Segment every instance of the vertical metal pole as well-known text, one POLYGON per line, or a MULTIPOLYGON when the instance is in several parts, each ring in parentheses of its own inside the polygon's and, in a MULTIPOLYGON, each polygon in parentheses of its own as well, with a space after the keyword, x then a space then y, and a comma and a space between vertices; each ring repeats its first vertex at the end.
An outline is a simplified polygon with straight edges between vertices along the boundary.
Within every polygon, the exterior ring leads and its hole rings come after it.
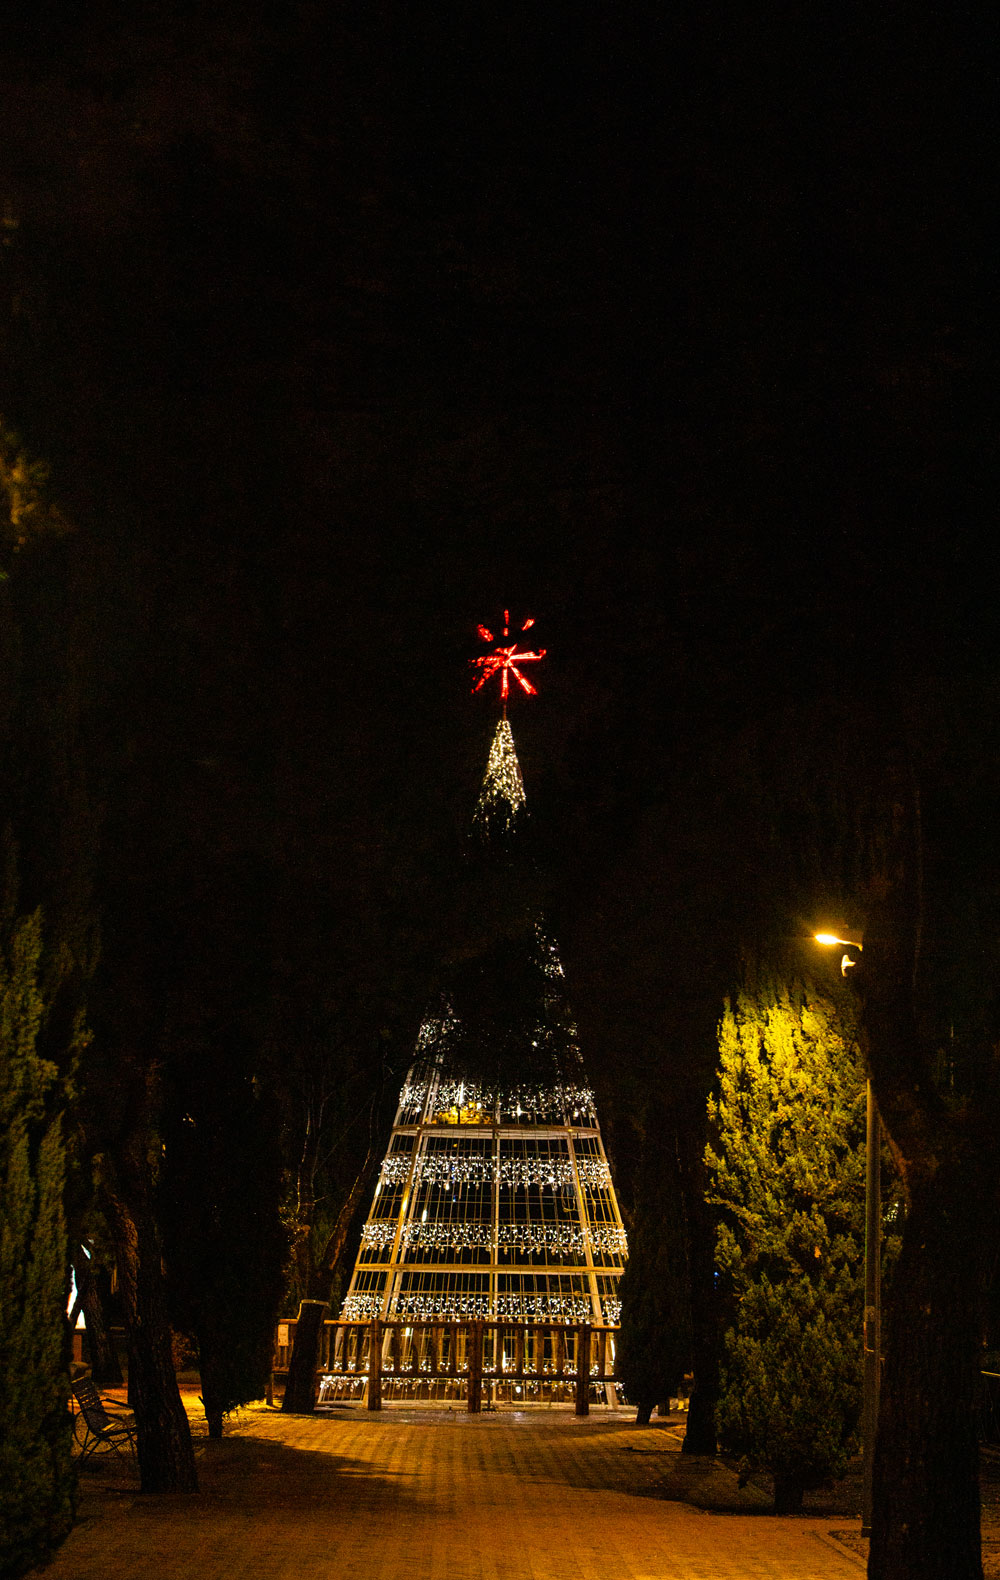
POLYGON ((499 1318, 500 1312, 498 1294, 499 1272, 499 1236, 500 1180, 500 1100, 498 1094, 496 1107, 494 1111, 494 1124, 491 1150, 493 1174, 491 1201, 492 1227, 491 1244, 491 1271, 489 1277, 489 1288, 487 1316, 493 1319, 499 1318))
POLYGON ((870 1535, 872 1521, 874 1476, 874 1457, 879 1405, 881 1333, 880 1289, 881 1234, 880 1124, 870 1079, 866 1091, 865 1285, 863 1408, 862 1414, 863 1456, 862 1535, 870 1535))
POLYGON ((468 1384, 467 1405, 468 1414, 481 1413, 482 1391, 483 1355, 484 1323, 481 1319, 470 1322, 467 1329, 467 1380, 468 1384))
POLYGON ((581 1324, 576 1327, 576 1358, 577 1370, 575 1390, 575 1415, 584 1416, 589 1414, 591 1343, 592 1330, 590 1324, 581 1324))

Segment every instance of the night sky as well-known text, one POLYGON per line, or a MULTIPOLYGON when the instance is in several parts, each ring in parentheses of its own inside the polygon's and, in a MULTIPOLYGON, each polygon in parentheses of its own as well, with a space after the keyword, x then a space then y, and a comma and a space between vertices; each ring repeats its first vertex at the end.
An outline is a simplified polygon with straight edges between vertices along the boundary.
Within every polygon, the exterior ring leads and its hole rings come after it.
POLYGON ((679 10, 661 5, 81 5, 54 1, 3 31, 0 180, 7 216, 2 334, 6 418, 51 465, 96 609, 95 762, 107 812, 102 881, 106 981, 141 970, 238 983, 248 963, 309 997, 313 1022, 345 1014, 406 1044, 436 952, 452 943, 447 876, 483 770, 496 704, 470 693, 476 622, 534 615, 538 699, 515 699, 511 717, 542 845, 545 886, 596 1082, 613 1110, 627 1071, 705 1063, 700 1038, 738 954, 733 934, 750 878, 717 859, 719 839, 739 850, 735 739, 818 697, 864 695, 895 673, 980 663, 997 564, 985 521, 996 442, 984 347, 989 95, 975 16, 959 6, 925 26, 855 7, 679 10))

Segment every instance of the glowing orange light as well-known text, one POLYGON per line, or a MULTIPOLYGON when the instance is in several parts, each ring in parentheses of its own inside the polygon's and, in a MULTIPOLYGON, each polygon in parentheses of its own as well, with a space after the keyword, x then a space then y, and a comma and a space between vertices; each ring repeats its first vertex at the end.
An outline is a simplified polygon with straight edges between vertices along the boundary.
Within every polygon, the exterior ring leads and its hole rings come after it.
MULTIPOLYGON (((517 640, 507 645, 497 645, 492 652, 470 660, 470 667, 481 668, 482 672, 472 692, 478 692, 496 673, 500 675, 501 697, 505 706, 509 693, 509 676, 513 676, 524 692, 530 695, 538 694, 536 688, 521 672, 518 665, 528 661, 538 661, 546 655, 544 649, 537 652, 517 651, 517 640)), ((477 628, 481 640, 494 643, 495 639, 490 630, 482 625, 477 628)), ((510 624, 509 611, 504 610, 503 638, 506 643, 510 633, 509 628, 510 624)), ((534 618, 528 618, 521 627, 522 633, 535 624, 534 618)))
MULTIPOLYGON (((863 947, 861 943, 842 939, 837 935, 826 932, 818 932, 813 934, 814 940, 825 946, 839 945, 857 949, 860 953, 863 947)), ((846 977, 849 970, 857 966, 858 961, 852 958, 849 954, 845 953, 841 960, 841 975, 846 977)))

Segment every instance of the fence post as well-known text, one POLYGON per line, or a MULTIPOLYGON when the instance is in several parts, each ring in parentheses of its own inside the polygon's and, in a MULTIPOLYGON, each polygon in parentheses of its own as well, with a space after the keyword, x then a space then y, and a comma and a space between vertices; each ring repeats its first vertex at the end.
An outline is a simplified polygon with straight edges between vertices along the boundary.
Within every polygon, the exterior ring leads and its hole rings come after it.
POLYGON ((606 1327, 602 1327, 597 1334, 597 1372, 598 1382, 606 1382, 607 1362, 607 1340, 608 1336, 606 1327))
POLYGON ((576 1348, 577 1354, 575 1400, 575 1415, 580 1416, 587 1416, 589 1412, 591 1337, 592 1332, 590 1324, 581 1324, 576 1331, 576 1348))
POLYGON ((276 1323, 274 1331, 271 1353, 271 1364, 266 1386, 266 1402, 268 1406, 274 1408, 274 1386, 275 1364, 277 1357, 279 1327, 276 1323))
POLYGON ((382 1322, 373 1318, 369 1324, 368 1390, 368 1412, 381 1411, 382 1405, 382 1322))
POLYGON ((468 1394, 467 1407, 468 1413, 480 1413, 482 1397, 483 1346, 484 1326, 482 1320, 475 1320, 469 1324, 467 1358, 468 1394))

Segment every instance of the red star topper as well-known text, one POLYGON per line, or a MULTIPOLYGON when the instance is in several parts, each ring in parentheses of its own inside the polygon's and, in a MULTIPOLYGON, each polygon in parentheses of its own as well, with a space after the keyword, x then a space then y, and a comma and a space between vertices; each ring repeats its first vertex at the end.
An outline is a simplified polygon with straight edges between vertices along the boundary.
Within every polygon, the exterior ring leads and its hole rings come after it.
MULTIPOLYGON (((536 688, 520 671, 518 663, 541 660, 546 654, 544 649, 537 652, 517 651, 517 639, 507 645, 496 645, 492 652, 470 660, 470 666, 483 670, 472 692, 478 692, 495 674, 500 673, 501 696, 505 713, 509 689, 509 675, 512 674, 523 690, 530 695, 536 694, 536 688)), ((491 643, 497 642, 492 632, 482 624, 477 627, 481 641, 491 643)), ((509 612, 504 610, 504 621, 502 639, 505 644, 509 642, 509 612)), ((521 633, 529 630, 535 623, 534 618, 527 618, 521 628, 521 633)))

